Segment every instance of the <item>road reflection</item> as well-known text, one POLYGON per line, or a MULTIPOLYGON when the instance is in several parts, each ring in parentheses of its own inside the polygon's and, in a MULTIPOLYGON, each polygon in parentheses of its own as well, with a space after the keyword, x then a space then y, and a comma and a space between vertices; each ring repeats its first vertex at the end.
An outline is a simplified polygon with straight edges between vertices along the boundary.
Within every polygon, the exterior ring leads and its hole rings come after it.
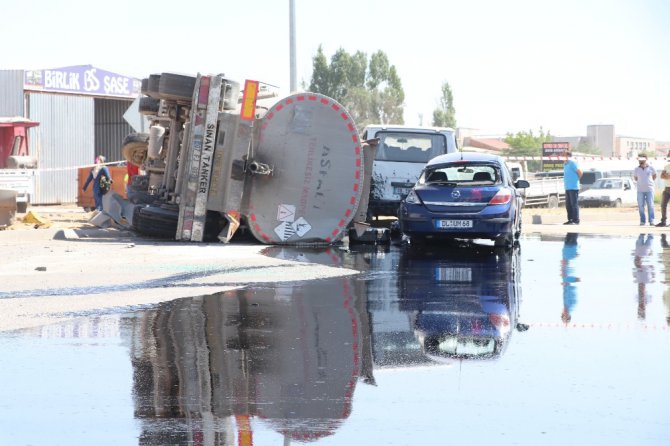
POLYGON ((580 279, 575 272, 574 261, 578 256, 578 233, 568 233, 565 237, 562 250, 561 269, 561 284, 563 288, 563 308, 561 316, 561 320, 567 325, 572 319, 572 314, 577 303, 577 283, 580 279))
POLYGON ((133 322, 132 358, 135 417, 142 420, 141 444, 150 445, 195 441, 206 436, 215 440, 214 444, 228 444, 232 437, 253 445, 252 419, 259 420, 288 440, 308 441, 333 434, 352 412, 352 398, 358 382, 375 385, 374 368, 407 367, 443 361, 499 357, 504 351, 514 327, 518 325, 519 303, 519 254, 472 251, 434 251, 361 247, 356 251, 277 247, 268 249, 265 254, 283 258, 355 268, 364 274, 357 276, 232 291, 213 295, 175 301, 141 313, 133 322), (181 427, 165 429, 160 420, 176 420, 181 427))
POLYGON ((519 283, 519 249, 509 252, 500 252, 486 249, 448 250, 438 247, 431 250, 407 250, 403 252, 400 264, 400 286, 401 310, 409 312, 412 316, 414 334, 425 355, 435 361, 450 359, 489 359, 498 357, 505 351, 513 329, 524 331, 529 327, 519 323, 519 305, 521 298, 519 283))
POLYGON ((204 435, 216 437, 214 444, 229 444, 231 429, 237 432, 237 437, 252 445, 253 437, 248 419, 256 417, 287 438, 303 441, 331 435, 351 412, 351 399, 358 380, 373 382, 367 314, 350 278, 271 288, 249 289, 178 301, 144 313, 137 321, 133 351, 135 416, 145 421, 140 444, 155 445, 191 441, 204 435), (166 418, 184 419, 183 429, 164 430, 154 421, 166 418))

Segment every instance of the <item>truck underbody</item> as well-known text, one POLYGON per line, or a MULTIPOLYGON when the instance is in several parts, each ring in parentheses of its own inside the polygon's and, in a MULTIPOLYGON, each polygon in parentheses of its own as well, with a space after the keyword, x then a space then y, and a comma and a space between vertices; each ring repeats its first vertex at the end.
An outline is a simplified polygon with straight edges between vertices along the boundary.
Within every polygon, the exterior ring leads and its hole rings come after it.
POLYGON ((128 135, 121 150, 127 161, 140 167, 144 174, 135 176, 129 187, 128 198, 134 205, 131 222, 134 228, 144 234, 187 241, 229 241, 242 224, 259 242, 271 244, 329 244, 340 240, 355 222, 365 223, 373 154, 371 147, 361 142, 355 124, 346 110, 331 98, 316 93, 298 93, 282 99, 273 99, 273 106, 261 107, 256 101, 259 97, 258 82, 247 80, 241 102, 239 84, 220 75, 186 76, 162 72, 143 80, 140 110, 150 121, 149 133, 128 135))

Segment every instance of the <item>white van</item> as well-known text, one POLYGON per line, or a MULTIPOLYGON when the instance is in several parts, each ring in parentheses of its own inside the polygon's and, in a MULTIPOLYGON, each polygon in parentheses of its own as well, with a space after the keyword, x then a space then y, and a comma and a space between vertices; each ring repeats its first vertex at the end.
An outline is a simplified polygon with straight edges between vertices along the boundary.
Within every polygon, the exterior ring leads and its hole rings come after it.
POLYGON ((441 127, 413 127, 401 125, 384 125, 379 124, 366 126, 362 136, 363 140, 376 138, 380 139, 373 165, 372 179, 368 212, 368 217, 389 216, 397 216, 397 212, 400 202, 414 185, 427 162, 438 155, 458 151, 454 129, 441 127))

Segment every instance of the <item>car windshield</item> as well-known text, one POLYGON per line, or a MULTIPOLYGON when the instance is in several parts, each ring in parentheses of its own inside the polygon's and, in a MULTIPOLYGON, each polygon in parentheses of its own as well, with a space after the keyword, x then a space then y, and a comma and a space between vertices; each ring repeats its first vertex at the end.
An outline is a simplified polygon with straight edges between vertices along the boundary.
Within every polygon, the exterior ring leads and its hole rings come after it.
POLYGON ((417 163, 426 163, 431 159, 440 154, 446 153, 446 138, 440 134, 429 134, 405 132, 380 132, 376 134, 380 138, 380 142, 376 151, 375 160, 380 161, 412 162, 417 163))
POLYGON ((605 179, 601 179, 592 184, 592 189, 621 189, 622 185, 622 181, 620 180, 605 179))
POLYGON ((451 184, 463 186, 471 185, 476 186, 497 184, 501 183, 500 171, 495 165, 479 163, 460 163, 435 166, 425 170, 418 182, 421 184, 451 184))

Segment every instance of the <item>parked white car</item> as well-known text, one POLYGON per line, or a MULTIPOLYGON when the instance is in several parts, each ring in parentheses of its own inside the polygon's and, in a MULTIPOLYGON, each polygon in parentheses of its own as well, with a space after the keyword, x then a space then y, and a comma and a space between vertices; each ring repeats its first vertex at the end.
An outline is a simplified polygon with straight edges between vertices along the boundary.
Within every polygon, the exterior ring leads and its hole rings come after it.
POLYGON ((631 179, 627 178, 602 178, 595 181, 589 189, 579 194, 579 205, 585 207, 594 206, 603 206, 616 207, 637 205, 637 195, 631 179))

